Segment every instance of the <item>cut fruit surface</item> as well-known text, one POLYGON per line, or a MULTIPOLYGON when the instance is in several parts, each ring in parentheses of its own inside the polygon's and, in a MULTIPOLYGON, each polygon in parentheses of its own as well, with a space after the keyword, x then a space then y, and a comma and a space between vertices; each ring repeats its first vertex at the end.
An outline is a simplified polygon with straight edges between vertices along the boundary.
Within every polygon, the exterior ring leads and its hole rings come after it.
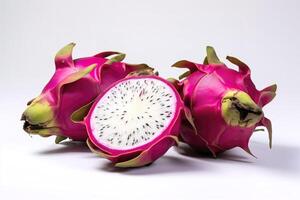
POLYGON ((102 95, 97 98, 85 119, 85 123, 87 128, 90 142, 100 151, 102 156, 109 159, 115 163, 123 162, 134 163, 129 160, 135 159, 143 162, 134 165, 139 166, 152 162, 164 154, 172 145, 176 144, 176 137, 179 133, 181 114, 183 110, 183 103, 178 93, 172 84, 165 80, 156 76, 134 76, 118 81, 113 85, 102 95), (153 152, 158 146, 160 150, 153 152), (144 158, 138 157, 140 155, 144 158))
POLYGON ((97 143, 104 145, 109 148, 121 150, 126 150, 141 146, 152 141, 163 133, 172 121, 176 112, 176 95, 170 85, 156 78, 150 77, 145 77, 143 78, 136 78, 126 79, 113 86, 109 91, 105 93, 95 105, 90 120, 90 126, 92 131, 92 135, 97 143))

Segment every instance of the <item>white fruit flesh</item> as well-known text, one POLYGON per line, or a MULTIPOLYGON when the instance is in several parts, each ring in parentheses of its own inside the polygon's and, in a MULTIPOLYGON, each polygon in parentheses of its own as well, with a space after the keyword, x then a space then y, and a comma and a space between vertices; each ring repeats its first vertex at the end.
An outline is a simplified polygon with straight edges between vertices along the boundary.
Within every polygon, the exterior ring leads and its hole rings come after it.
POLYGON ((136 78, 124 80, 113 87, 98 101, 91 115, 90 124, 94 138, 96 139, 98 143, 112 149, 125 150, 141 146, 152 141, 163 133, 165 129, 167 129, 174 117, 176 110, 176 96, 172 88, 164 82, 155 78, 148 77, 146 78, 136 78))

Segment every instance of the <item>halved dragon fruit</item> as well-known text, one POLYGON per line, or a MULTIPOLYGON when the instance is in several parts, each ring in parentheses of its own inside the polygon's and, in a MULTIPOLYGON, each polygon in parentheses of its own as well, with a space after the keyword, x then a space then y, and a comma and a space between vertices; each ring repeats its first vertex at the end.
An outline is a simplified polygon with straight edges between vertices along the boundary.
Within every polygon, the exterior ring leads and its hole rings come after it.
POLYGON ((84 141, 87 139, 87 133, 84 125, 74 122, 71 118, 80 118, 78 111, 73 117, 75 111, 85 105, 87 111, 93 100, 113 83, 127 76, 128 74, 137 70, 147 69, 152 70, 146 64, 132 65, 120 62, 126 55, 116 52, 103 52, 94 56, 81 58, 73 60, 72 55, 72 51, 75 44, 71 43, 64 47, 56 54, 55 59, 56 71, 51 79, 44 88, 39 96, 35 98, 27 104, 28 106, 21 117, 25 122, 23 127, 26 132, 32 134, 37 134, 45 137, 53 135, 57 136, 56 141, 57 143, 67 138, 75 140, 84 141), (108 58, 110 56, 114 57, 108 58))
POLYGON ((248 143, 251 136, 258 126, 264 126, 268 129, 269 135, 269 143, 270 149, 272 144, 272 129, 270 120, 265 117, 261 108, 267 104, 275 97, 276 85, 269 86, 261 91, 257 90, 250 77, 250 70, 246 64, 234 57, 227 57, 228 60, 239 67, 239 71, 230 69, 218 59, 217 55, 212 47, 207 47, 207 56, 204 61, 204 64, 198 64, 185 60, 177 62, 172 66, 183 68, 187 68, 190 70, 179 78, 187 77, 184 80, 178 83, 178 88, 183 98, 185 105, 191 110, 191 115, 189 119, 184 121, 181 130, 181 136, 182 140, 198 151, 206 152, 210 152, 215 156, 219 153, 235 147, 240 147, 252 155, 249 149, 248 143))
POLYGON ((179 133, 181 118, 181 114, 183 110, 183 103, 176 89, 168 81, 156 76, 133 76, 121 80, 115 83, 104 93, 97 98, 84 121, 88 131, 89 138, 87 142, 91 150, 101 156, 110 160, 118 167, 140 167, 151 163, 160 157, 172 146, 177 143, 177 137, 179 133))

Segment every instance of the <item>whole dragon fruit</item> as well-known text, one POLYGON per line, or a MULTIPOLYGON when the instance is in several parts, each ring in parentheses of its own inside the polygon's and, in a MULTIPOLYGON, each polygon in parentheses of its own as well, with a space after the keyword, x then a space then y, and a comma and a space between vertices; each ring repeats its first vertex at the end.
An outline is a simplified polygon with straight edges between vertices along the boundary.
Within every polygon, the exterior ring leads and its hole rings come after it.
POLYGON ((172 66, 182 68, 187 68, 190 70, 182 75, 180 79, 185 78, 182 82, 177 82, 179 91, 180 91, 185 104, 190 110, 190 117, 184 120, 181 131, 181 136, 182 140, 198 151, 205 152, 210 152, 215 156, 219 153, 235 147, 239 147, 252 155, 248 145, 250 137, 255 130, 257 126, 265 126, 269 133, 269 143, 270 149, 272 144, 272 129, 270 120, 265 117, 261 108, 267 104, 275 97, 276 85, 269 86, 261 91, 257 90, 250 77, 250 70, 246 64, 236 58, 228 56, 228 60, 239 67, 239 71, 230 69, 218 59, 217 55, 212 47, 207 47, 207 56, 204 61, 204 64, 198 64, 185 60, 177 62, 172 66))
POLYGON ((100 156, 109 159, 116 167, 138 167, 150 164, 160 157, 172 146, 177 143, 177 137, 179 133, 181 118, 184 108, 180 96, 171 83, 157 76, 145 76, 130 76, 115 83, 105 92, 100 95, 95 101, 84 121, 87 127, 89 138, 87 142, 91 150, 100 156))
POLYGON ((125 55, 117 52, 103 52, 94 56, 81 58, 73 60, 72 55, 72 51, 75 44, 71 43, 64 47, 56 54, 55 59, 56 70, 53 76, 44 88, 39 96, 28 102, 28 106, 24 112, 21 119, 25 121, 23 128, 27 133, 40 135, 44 137, 56 135, 56 144, 67 138, 84 142, 87 138, 87 133, 84 125, 76 122, 76 118, 81 118, 81 113, 75 111, 84 106, 86 112, 94 99, 113 83, 118 80, 127 76, 128 74, 137 70, 147 69, 152 70, 146 64, 132 65, 120 62, 124 59, 125 55), (114 56, 111 58, 107 57, 114 56))

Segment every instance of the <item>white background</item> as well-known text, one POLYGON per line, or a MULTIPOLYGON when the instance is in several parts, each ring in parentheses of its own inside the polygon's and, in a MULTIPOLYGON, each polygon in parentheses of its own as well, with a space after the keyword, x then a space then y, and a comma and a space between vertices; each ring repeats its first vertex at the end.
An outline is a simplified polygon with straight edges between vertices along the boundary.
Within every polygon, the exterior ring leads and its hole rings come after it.
POLYGON ((106 1, 32 1, 0 0, 0 87, 1 91, 0 108, 1 137, 0 142, 0 199, 52 199, 56 198, 83 199, 299 199, 300 179, 299 113, 300 33, 300 3, 296 0, 253 0, 249 1, 231 0, 222 1, 206 0, 165 1, 161 0, 141 1, 110 0, 106 1), (77 42, 73 57, 89 56, 104 50, 115 50, 127 53, 126 61, 132 63, 144 62, 157 68, 163 77, 178 76, 182 71, 170 69, 170 65, 181 59, 188 59, 200 63, 204 57, 206 44, 214 46, 222 59, 227 55, 233 55, 240 58, 251 66, 253 79, 259 89, 274 83, 278 83, 278 94, 275 100, 264 109, 267 116, 272 119, 274 132, 274 149, 268 150, 267 132, 258 132, 253 135, 250 147, 258 159, 252 158, 239 149, 229 151, 217 159, 189 154, 187 156, 179 154, 173 149, 151 166, 139 169, 127 170, 113 170, 106 160, 98 158, 82 145, 75 144, 55 145, 54 138, 29 137, 22 129, 22 123, 19 119, 27 101, 38 94, 54 72, 53 58, 57 50, 69 42, 77 42))

